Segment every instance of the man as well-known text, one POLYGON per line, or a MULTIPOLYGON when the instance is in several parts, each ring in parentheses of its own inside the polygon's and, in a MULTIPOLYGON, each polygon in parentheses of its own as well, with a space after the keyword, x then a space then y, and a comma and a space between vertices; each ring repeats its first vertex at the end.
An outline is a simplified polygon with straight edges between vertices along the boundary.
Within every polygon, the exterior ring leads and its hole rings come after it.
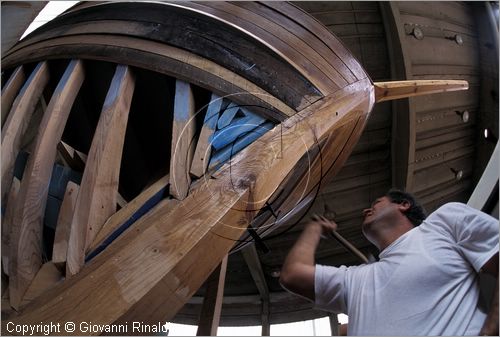
POLYGON ((481 334, 498 335, 498 284, 488 317, 478 306, 479 291, 478 278, 479 270, 498 276, 499 225, 497 220, 464 204, 452 202, 441 207, 425 219, 424 211, 410 194, 392 189, 384 196, 376 200, 369 209, 364 210, 363 233, 380 251, 378 262, 348 267, 337 267, 315 265, 314 254, 322 234, 337 229, 337 225, 325 219, 319 219, 309 223, 287 256, 281 272, 280 281, 284 287, 315 302, 315 307, 338 313, 345 313, 349 316, 348 335, 476 335, 481 334))

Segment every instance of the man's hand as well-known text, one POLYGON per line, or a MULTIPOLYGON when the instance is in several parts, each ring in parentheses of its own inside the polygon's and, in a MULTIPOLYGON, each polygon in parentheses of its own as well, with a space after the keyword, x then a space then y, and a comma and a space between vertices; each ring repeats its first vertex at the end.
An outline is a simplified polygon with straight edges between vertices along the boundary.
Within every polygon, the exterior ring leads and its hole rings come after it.
POLYGON ((308 226, 320 225, 322 229, 322 233, 323 235, 327 235, 331 233, 332 231, 336 231, 338 227, 337 223, 333 221, 331 221, 322 216, 315 214, 314 214, 312 218, 312 222, 309 223, 308 226))

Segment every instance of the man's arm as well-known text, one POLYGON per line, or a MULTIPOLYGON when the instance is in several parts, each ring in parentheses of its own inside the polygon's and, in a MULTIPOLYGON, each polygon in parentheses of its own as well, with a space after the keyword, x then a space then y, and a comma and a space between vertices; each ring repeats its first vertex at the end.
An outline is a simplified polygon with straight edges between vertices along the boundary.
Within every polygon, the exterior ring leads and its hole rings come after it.
POLYGON ((497 252, 493 257, 489 259, 481 269, 481 271, 485 272, 495 277, 497 281, 495 290, 488 314, 486 319, 480 332, 480 335, 499 336, 499 288, 498 283, 499 261, 499 256, 497 252))
POLYGON ((315 300, 314 280, 315 268, 315 260, 314 256, 322 234, 324 230, 336 230, 337 224, 327 221, 323 221, 318 219, 307 224, 304 230, 297 241, 292 248, 286 258, 280 274, 280 283, 286 289, 292 292, 305 297, 313 301, 315 300))

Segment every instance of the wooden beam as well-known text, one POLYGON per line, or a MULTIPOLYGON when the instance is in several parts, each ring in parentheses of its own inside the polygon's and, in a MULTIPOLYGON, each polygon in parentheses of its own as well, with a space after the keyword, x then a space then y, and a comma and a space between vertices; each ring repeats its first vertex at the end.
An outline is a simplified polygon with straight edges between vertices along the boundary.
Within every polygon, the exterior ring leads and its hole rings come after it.
POLYGON ((68 245, 71 229, 72 220, 78 194, 79 185, 71 181, 70 180, 67 184, 64 196, 59 213, 56 226, 52 254, 52 263, 60 269, 65 270, 68 245))
MULTIPOLYGON (((147 227, 139 231, 130 230, 130 234, 121 237, 86 266, 85 270, 35 300, 18 316, 9 320, 16 324, 31 322, 72 322, 91 321, 95 324, 102 324, 131 322, 130 318, 147 322, 163 322, 172 318, 194 293, 247 229, 249 219, 248 214, 253 214, 262 207, 307 150, 338 127, 366 117, 374 102, 373 88, 369 80, 363 80, 341 90, 283 122, 282 129, 277 126, 238 154, 231 163, 224 166, 209 179, 198 186, 185 199, 172 209, 165 211, 161 208, 147 219, 147 227)), ((344 147, 345 139, 338 138, 333 147, 344 147)), ((351 150, 355 143, 349 148, 344 148, 345 153, 351 150)))
POLYGON ((263 336, 270 336, 270 309, 269 311, 270 305, 269 301, 270 302, 269 298, 265 299, 261 298, 262 304, 261 323, 262 327, 261 334, 263 336))
POLYGON ((21 306, 24 306, 45 292, 53 287, 58 283, 63 280, 63 276, 57 267, 51 262, 46 262, 48 263, 43 264, 30 285, 24 297, 21 306))
POLYGON ((61 140, 58 145, 58 151, 66 164, 69 167, 73 170, 79 172, 84 172, 86 157, 82 158, 77 151, 67 144, 61 140))
POLYGON ((118 184, 123 147, 129 112, 135 85, 134 77, 128 66, 118 65, 106 97, 89 153, 75 207, 72 223, 68 248, 66 276, 75 275, 84 264, 86 252, 107 219, 116 212, 118 184))
POLYGON ((121 209, 110 217, 105 223, 89 247, 89 252, 92 252, 105 242, 114 232, 127 222, 134 222, 140 218, 144 214, 148 211, 162 199, 165 194, 165 190, 169 181, 169 175, 166 175, 147 188, 136 197, 128 203, 121 209))
POLYGON ((257 251, 254 243, 248 245, 241 249, 241 252, 250 271, 251 275, 260 294, 263 299, 269 299, 269 291, 265 277, 257 251))
POLYGON ((3 269, 7 275, 9 275, 10 241, 16 202, 20 187, 20 180, 14 177, 11 185, 6 204, 5 214, 2 220, 2 246, 1 255, 2 259, 3 269))
POLYGON ((174 107, 174 117, 172 135, 171 155, 170 166, 170 193, 175 199, 182 200, 187 196, 191 179, 189 173, 193 156, 194 147, 192 145, 195 132, 195 123, 194 119, 195 113, 195 105, 194 98, 190 84, 177 79, 176 84, 174 107))
POLYGON ((398 99, 445 92, 463 90, 468 90, 468 82, 463 80, 412 80, 410 81, 401 81, 379 82, 374 82, 376 102, 380 102, 398 99))
POLYGON ((1 125, 3 129, 3 127, 11 108, 12 104, 20 89, 25 80, 25 76, 23 66, 21 65, 16 68, 5 85, 2 89, 1 100, 1 125))
POLYGON ((215 131, 219 115, 222 105, 223 99, 213 93, 204 119, 204 123, 199 137, 192 161, 190 173, 196 177, 200 177, 205 174, 211 154, 211 146, 210 141, 215 131))
POLYGON ((201 311, 199 323, 197 331, 197 336, 216 336, 220 318, 226 273, 228 256, 226 255, 220 264, 212 273, 206 281, 206 289, 201 311))
POLYGON ((58 145, 73 103, 83 82, 84 75, 82 62, 78 60, 71 60, 54 92, 40 125, 33 152, 29 157, 23 176, 15 208, 14 225, 11 238, 10 280, 10 298, 13 308, 18 309, 24 294, 42 264, 42 232, 44 211, 48 194, 48 188, 58 145))
MULTIPOLYGON (((45 61, 38 64, 22 88, 14 102, 10 113, 2 129, 1 142, 1 199, 4 200, 12 180, 15 162, 21 146, 21 142, 29 124, 29 121, 35 110, 36 106, 49 79, 49 72, 47 63, 45 61)), ((2 112, 3 110, 3 100, 4 94, 2 94, 2 112)))

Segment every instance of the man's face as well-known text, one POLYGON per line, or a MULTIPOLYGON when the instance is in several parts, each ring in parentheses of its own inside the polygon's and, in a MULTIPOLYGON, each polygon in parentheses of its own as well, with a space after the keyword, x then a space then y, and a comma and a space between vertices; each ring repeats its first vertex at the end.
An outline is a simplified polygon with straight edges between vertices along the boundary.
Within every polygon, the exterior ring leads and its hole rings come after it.
POLYGON ((388 197, 384 196, 376 199, 372 204, 370 208, 363 210, 364 220, 363 218, 362 228, 363 230, 367 229, 376 223, 383 223, 389 221, 394 212, 398 212, 398 204, 392 203, 388 197))

